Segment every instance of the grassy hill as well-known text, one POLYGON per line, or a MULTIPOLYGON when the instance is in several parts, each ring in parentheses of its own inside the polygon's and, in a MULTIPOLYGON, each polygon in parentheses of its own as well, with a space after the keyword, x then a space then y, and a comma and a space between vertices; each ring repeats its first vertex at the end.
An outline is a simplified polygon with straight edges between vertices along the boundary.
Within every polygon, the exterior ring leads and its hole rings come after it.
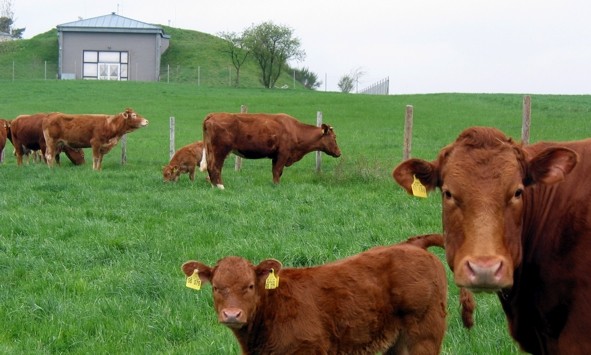
MULTIPOLYGON (((223 40, 213 35, 195 31, 162 26, 166 34, 171 35, 170 46, 163 55, 161 61, 161 80, 166 82, 197 83, 201 86, 212 87, 228 87, 234 85, 235 79, 235 70, 228 55, 223 51, 225 44, 223 40)), ((57 77, 58 67, 58 49, 57 30, 53 29, 27 40, 19 40, 0 44, 0 80, 13 80, 53 79, 57 77)), ((263 87, 259 80, 259 70, 257 64, 249 57, 241 69, 240 87, 255 88, 263 87)), ((291 88, 294 84, 291 74, 287 73, 280 77, 277 83, 278 88, 286 85, 291 88)), ((296 88, 303 88, 302 84, 296 83, 296 88)))

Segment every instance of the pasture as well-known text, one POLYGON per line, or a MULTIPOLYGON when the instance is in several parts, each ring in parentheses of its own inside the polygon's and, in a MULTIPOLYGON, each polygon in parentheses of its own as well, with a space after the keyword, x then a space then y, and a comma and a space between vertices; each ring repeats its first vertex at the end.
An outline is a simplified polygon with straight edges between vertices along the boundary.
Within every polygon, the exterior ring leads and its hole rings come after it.
MULTIPOLYGON (((225 255, 240 255, 256 263, 272 256, 288 267, 316 265, 361 252, 376 245, 391 244, 414 235, 441 231, 440 198, 436 192, 427 199, 412 198, 393 182, 390 171, 401 161, 405 105, 414 105, 413 156, 431 159, 464 128, 473 125, 493 125, 519 140, 521 132, 522 94, 454 94, 371 96, 294 90, 238 89, 206 89, 187 84, 69 81, 33 81, 29 82, 3 82, 0 88, 0 118, 12 119, 20 114, 52 111, 115 114, 129 106, 151 121, 149 125, 128 135, 127 164, 120 165, 121 147, 115 147, 104 159, 102 172, 91 171, 91 151, 85 150, 87 164, 75 167, 63 156, 61 165, 51 169, 40 163, 17 167, 9 142, 0 169, 0 353, 97 353, 238 354, 238 346, 230 331, 217 323, 213 310, 210 286, 196 292, 186 287, 180 265, 191 258, 211 265, 225 255), (305 122, 315 124, 316 112, 322 110, 325 122, 334 126, 343 157, 336 159, 323 155, 322 173, 316 175, 313 153, 285 170, 280 185, 272 185, 270 160, 244 160, 241 172, 233 171, 234 158, 227 159, 223 174, 226 190, 212 189, 201 172, 192 184, 184 174, 176 184, 162 182, 161 168, 168 163, 169 116, 176 117, 176 148, 201 139, 201 122, 207 113, 215 111, 237 112, 245 104, 250 112, 285 112, 305 122)), ((474 328, 468 332, 460 323, 457 287, 450 285, 448 327, 443 354, 515 354, 520 353, 508 334, 505 317, 495 295, 478 294, 474 328)), ((531 141, 579 139, 590 135, 591 96, 541 96, 533 95, 531 141)), ((442 250, 430 249, 443 260, 442 250)))

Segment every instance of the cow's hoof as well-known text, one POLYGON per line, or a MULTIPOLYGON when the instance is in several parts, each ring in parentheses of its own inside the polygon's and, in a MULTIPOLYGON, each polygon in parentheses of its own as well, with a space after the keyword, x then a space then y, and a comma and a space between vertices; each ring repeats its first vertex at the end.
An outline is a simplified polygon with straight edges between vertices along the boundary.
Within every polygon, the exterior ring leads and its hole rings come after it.
POLYGON ((225 189, 223 184, 217 184, 216 187, 221 190, 224 190, 225 189))

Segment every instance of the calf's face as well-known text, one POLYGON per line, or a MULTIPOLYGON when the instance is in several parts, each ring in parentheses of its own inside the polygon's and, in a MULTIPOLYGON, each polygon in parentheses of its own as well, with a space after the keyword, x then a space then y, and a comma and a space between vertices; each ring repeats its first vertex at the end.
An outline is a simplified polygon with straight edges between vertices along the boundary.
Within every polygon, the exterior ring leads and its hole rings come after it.
POLYGON ((282 265, 276 260, 271 259, 262 261, 258 266, 254 266, 243 258, 230 256, 222 259, 213 267, 209 267, 197 261, 189 261, 183 264, 182 269, 187 276, 192 276, 197 269, 200 280, 204 283, 211 283, 215 308, 219 322, 233 329, 240 329, 252 320, 258 309, 261 297, 270 290, 265 290, 265 282, 270 272, 278 272, 282 265))
POLYGON ((168 166, 164 166, 162 172, 164 181, 168 182, 172 181, 173 182, 177 181, 180 175, 180 169, 178 166, 174 165, 166 165, 168 166))

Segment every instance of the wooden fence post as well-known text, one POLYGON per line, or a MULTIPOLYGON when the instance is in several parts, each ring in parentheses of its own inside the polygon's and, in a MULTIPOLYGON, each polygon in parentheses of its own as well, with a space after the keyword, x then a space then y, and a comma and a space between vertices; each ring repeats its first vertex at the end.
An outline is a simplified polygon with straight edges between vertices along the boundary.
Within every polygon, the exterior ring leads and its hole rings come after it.
MULTIPOLYGON (((235 158, 235 171, 240 171, 241 169, 242 163, 242 159, 240 156, 236 155, 235 158)), ((248 109, 246 105, 241 105, 240 113, 247 113, 248 109)))
POLYGON ((531 97, 527 94, 523 99, 523 105, 522 128, 522 144, 529 144, 530 137, 531 115, 531 97))
POLYGON ((407 105, 406 108, 405 120, 404 131, 404 137, 403 156, 403 160, 406 160, 410 158, 411 154, 412 133, 413 127, 413 105, 407 105))
POLYGON ((173 156, 175 152, 175 117, 170 115, 169 120, 169 161, 173 156))
MULTIPOLYGON (((321 170, 321 166, 322 158, 321 151, 316 151, 316 171, 318 174, 321 170)), ((321 111, 317 111, 316 123, 319 128, 322 125, 323 121, 323 115, 321 111)))

